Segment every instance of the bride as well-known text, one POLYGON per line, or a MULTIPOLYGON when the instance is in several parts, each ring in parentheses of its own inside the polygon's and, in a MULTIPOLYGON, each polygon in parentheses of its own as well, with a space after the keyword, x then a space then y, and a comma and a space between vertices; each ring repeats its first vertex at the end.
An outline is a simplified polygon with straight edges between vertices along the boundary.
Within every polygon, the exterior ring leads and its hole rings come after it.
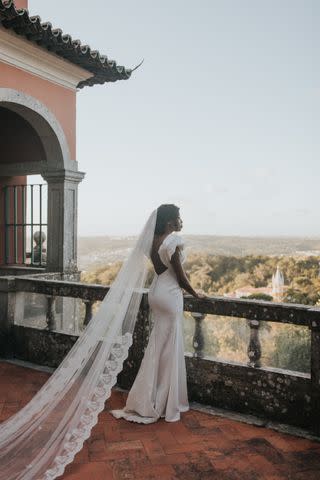
POLYGON ((154 267, 155 275, 148 294, 148 299, 152 313, 153 327, 140 369, 128 396, 125 408, 121 410, 110 410, 115 417, 142 423, 153 423, 163 416, 167 422, 173 422, 180 419, 180 412, 186 412, 189 408, 188 401, 182 324, 183 316, 183 301, 182 288, 192 295, 198 298, 203 296, 194 291, 189 282, 182 267, 185 258, 183 239, 173 232, 182 230, 182 221, 179 214, 179 208, 171 204, 163 204, 157 210, 157 216, 153 242, 150 257, 154 267))
POLYGON ((81 450, 86 439, 90 438, 91 430, 98 420, 98 414, 102 411, 126 359, 132 340, 132 336, 148 273, 148 263, 151 259, 156 273, 150 289, 149 299, 154 318, 154 326, 142 365, 136 380, 129 394, 127 404, 122 412, 112 412, 118 416, 146 423, 155 421, 163 415, 169 421, 179 420, 180 412, 188 409, 181 320, 183 311, 183 299, 181 287, 194 296, 200 296, 190 286, 182 267, 184 257, 182 240, 175 232, 181 230, 182 224, 177 206, 172 205, 162 205, 151 213, 134 247, 93 317, 60 365, 33 398, 18 412, 0 424, 0 480, 53 480, 62 475, 67 465, 72 462, 76 454, 81 450))

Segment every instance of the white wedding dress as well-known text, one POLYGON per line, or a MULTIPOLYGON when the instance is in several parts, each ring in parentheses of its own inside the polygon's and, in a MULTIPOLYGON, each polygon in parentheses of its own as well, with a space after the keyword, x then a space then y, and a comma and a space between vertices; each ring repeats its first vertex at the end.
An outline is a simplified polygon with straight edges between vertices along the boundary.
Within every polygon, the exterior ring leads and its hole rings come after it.
POLYGON ((162 262, 168 269, 159 275, 155 275, 149 291, 148 298, 152 314, 153 326, 148 343, 138 374, 128 395, 125 407, 121 410, 111 410, 113 416, 140 423, 153 423, 163 416, 167 422, 179 421, 181 412, 189 410, 187 391, 186 372, 184 353, 183 328, 183 295, 171 263, 171 258, 177 247, 179 247, 181 262, 185 261, 184 245, 181 236, 171 232, 165 239, 160 246, 158 253, 162 262))

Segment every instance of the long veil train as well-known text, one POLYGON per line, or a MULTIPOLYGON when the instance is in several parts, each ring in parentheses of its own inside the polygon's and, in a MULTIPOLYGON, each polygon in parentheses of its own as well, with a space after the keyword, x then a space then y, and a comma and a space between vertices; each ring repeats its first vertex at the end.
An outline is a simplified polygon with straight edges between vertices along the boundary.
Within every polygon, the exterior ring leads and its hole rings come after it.
POLYGON ((18 412, 0 425, 0 480, 52 480, 62 475, 67 464, 72 462, 76 453, 81 450, 84 442, 90 435, 91 429, 97 422, 98 415, 102 410, 126 358, 132 341, 132 335, 147 275, 147 260, 150 254, 158 210, 154 210, 147 221, 130 255, 123 265, 110 289, 101 304, 99 309, 61 364, 30 402, 18 412))

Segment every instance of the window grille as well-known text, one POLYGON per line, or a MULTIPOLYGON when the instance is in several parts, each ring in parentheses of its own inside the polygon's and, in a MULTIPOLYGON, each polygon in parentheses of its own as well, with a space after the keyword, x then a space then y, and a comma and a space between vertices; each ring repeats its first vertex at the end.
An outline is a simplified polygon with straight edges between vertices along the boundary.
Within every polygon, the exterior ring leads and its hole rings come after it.
POLYGON ((4 209, 4 264, 20 264, 36 266, 41 266, 46 264, 47 206, 47 184, 30 184, 26 185, 11 185, 3 187, 4 209))

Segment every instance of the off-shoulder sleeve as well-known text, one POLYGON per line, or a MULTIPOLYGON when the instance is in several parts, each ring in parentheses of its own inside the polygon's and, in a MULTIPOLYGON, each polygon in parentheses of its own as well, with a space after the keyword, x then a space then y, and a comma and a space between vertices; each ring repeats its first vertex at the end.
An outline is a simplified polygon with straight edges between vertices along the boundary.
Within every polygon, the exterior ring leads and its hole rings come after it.
POLYGON ((182 238, 181 237, 176 235, 172 235, 166 246, 166 249, 169 261, 171 261, 171 258, 174 253, 176 249, 176 247, 182 248, 184 247, 184 243, 182 238))
POLYGON ((161 246, 159 250, 159 255, 163 263, 167 266, 170 264, 172 255, 173 255, 177 247, 182 248, 180 249, 184 248, 184 242, 181 236, 171 234, 171 235, 167 237, 161 246))

